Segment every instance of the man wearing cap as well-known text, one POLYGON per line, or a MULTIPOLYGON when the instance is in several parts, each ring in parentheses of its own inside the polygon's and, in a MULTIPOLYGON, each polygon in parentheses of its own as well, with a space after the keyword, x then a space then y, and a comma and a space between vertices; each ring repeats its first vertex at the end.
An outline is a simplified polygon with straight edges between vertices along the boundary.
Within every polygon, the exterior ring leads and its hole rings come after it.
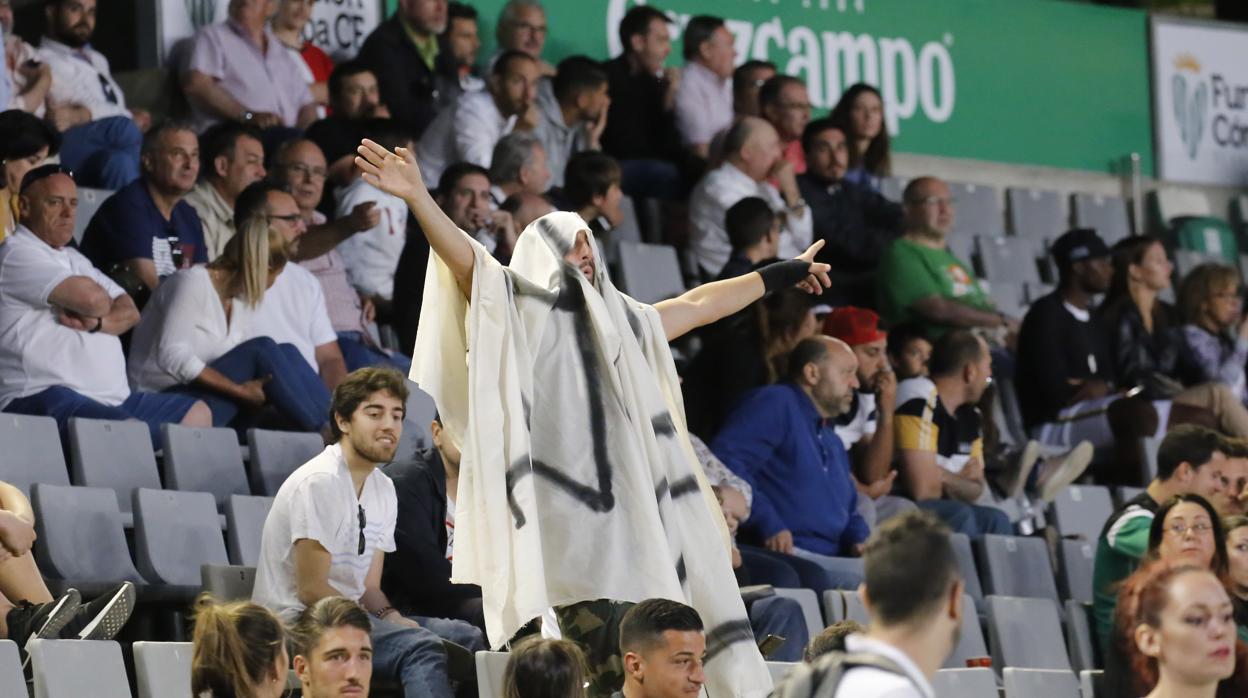
POLYGON ((851 348, 858 361, 857 377, 860 388, 854 392, 851 409, 836 419, 835 432, 850 451, 853 475, 858 492, 859 512, 873 530, 878 522, 904 511, 916 508, 912 501, 890 495, 896 474, 892 467, 894 448, 893 416, 895 407, 897 381, 887 356, 887 333, 879 327, 879 316, 872 310, 849 306, 835 309, 824 319, 823 334, 843 341, 851 348))

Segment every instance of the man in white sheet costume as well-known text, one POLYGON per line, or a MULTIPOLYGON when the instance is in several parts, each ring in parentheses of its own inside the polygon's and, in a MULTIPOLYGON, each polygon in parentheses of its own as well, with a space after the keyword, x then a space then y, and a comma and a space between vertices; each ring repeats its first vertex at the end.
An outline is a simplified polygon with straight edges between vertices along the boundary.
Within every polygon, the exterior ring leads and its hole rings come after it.
MULTIPOLYGON (((772 685, 753 637, 732 571, 724 520, 687 439, 680 389, 667 341, 741 309, 772 289, 798 285, 817 293, 827 286, 827 265, 812 263, 819 242, 800 257, 741 277, 702 286, 651 307, 623 295, 611 283, 587 224, 576 214, 556 211, 533 222, 520 236, 508 267, 502 266, 443 214, 423 185, 414 154, 400 148, 395 154, 365 139, 355 160, 369 183, 406 200, 433 248, 410 377, 434 397, 447 432, 461 445, 462 457, 455 516, 456 533, 453 580, 482 586, 488 640, 496 648, 547 608, 609 603, 616 609, 654 596, 687 602, 699 612, 706 626, 706 688, 711 696, 763 696, 772 685)), ((574 637, 587 625, 560 612, 561 630, 574 637)), ((595 657, 595 672, 611 673, 595 657)))

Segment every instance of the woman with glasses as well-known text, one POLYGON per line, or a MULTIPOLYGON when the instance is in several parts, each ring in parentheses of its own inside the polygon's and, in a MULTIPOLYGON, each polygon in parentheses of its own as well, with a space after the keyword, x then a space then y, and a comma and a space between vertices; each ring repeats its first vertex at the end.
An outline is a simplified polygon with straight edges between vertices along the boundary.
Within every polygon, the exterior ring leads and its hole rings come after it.
POLYGON ((1242 403, 1248 400, 1248 382, 1245 377, 1245 367, 1248 362, 1248 324, 1243 316, 1242 291, 1239 274, 1234 268, 1222 264, 1211 263, 1200 265, 1189 273, 1182 283, 1179 296, 1179 303, 1185 323, 1182 328, 1183 338, 1199 382, 1216 382, 1227 386, 1242 403))

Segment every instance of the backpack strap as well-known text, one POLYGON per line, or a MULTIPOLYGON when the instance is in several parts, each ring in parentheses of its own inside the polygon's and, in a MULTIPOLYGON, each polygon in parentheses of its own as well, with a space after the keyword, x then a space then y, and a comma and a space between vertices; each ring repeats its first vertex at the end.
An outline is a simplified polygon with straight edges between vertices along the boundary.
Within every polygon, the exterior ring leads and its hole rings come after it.
MULTIPOLYGON (((854 668, 869 667, 902 677, 913 684, 914 682, 902 667, 893 660, 880 654, 865 652, 850 652, 833 651, 821 657, 812 664, 806 664, 795 668, 785 680, 780 683, 772 694, 772 698, 833 698, 841 681, 846 673, 854 668)), ((915 683, 916 690, 921 688, 915 683)))

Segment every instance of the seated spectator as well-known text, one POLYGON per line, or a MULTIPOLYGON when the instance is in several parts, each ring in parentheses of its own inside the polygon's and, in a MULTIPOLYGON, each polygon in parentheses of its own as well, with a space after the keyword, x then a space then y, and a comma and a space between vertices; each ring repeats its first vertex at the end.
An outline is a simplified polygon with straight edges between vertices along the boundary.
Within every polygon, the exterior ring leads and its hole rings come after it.
POLYGON ((734 37, 722 18, 704 15, 691 17, 686 25, 682 40, 685 63, 674 98, 675 121, 682 145, 703 160, 708 159, 710 145, 715 135, 732 124, 732 79, 735 58, 734 37))
POLYGON ((1226 552, 1228 567, 1227 576, 1229 580, 1228 589, 1231 593, 1239 639, 1248 643, 1248 516, 1238 514, 1222 519, 1226 537, 1226 552))
POLYGON ((1248 381, 1245 377, 1245 368, 1248 363, 1248 326, 1242 311, 1242 290, 1238 272, 1231 267, 1220 264, 1201 264, 1184 278, 1179 295, 1179 302, 1185 324, 1182 329, 1184 340, 1198 381, 1206 383, 1214 382, 1226 385, 1241 402, 1248 402, 1248 381))
POLYGON ((586 681, 590 675, 584 653, 577 643, 565 640, 530 637, 518 642, 512 649, 503 675, 502 698, 586 698, 586 681))
POLYGON ((541 118, 534 131, 544 147, 553 187, 563 187, 565 171, 570 158, 576 153, 586 150, 599 150, 602 131, 605 127, 610 103, 607 76, 598 63, 584 56, 570 56, 559 63, 558 72, 553 80, 553 93, 548 96, 543 93, 536 102, 541 118))
POLYGON ((850 142, 849 166, 844 179, 861 186, 878 191, 882 178, 891 174, 891 150, 889 133, 884 122, 884 107, 882 97, 876 87, 863 83, 856 83, 844 92, 829 116, 850 142))
POLYGON ((664 698, 675 695, 698 695, 705 681, 703 666, 706 655, 706 639, 702 620, 695 609, 679 602, 663 599, 648 599, 635 605, 626 612, 620 622, 618 652, 622 659, 624 677, 623 688, 618 695, 624 698, 664 698))
POLYGON ((1197 566, 1211 570, 1220 577, 1225 578, 1229 569, 1226 538, 1219 512, 1210 501, 1195 493, 1185 493, 1174 496, 1159 508, 1150 526, 1146 559, 1156 559, 1197 566))
POLYGON ((767 200, 749 195, 728 208, 725 215, 725 227, 732 250, 731 256, 715 279, 719 280, 733 278, 752 271, 758 266, 778 258, 782 218, 774 212, 767 200))
POLYGON ((810 560, 822 566, 839 588, 854 588, 860 580, 852 565, 837 557, 858 556, 869 529, 857 510, 857 496, 850 472, 849 456, 830 421, 849 410, 857 384, 857 360, 852 350, 841 341, 823 336, 801 341, 792 351, 785 383, 759 389, 746 395, 732 412, 711 444, 716 455, 754 488, 754 500, 747 529, 760 537, 769 550, 810 560))
POLYGON ((323 117, 328 100, 327 82, 334 68, 333 60, 311 41, 304 39, 303 31, 311 16, 312 4, 309 0, 279 0, 277 11, 271 19, 271 30, 274 36, 294 59, 304 83, 308 86, 317 107, 317 117, 323 117))
POLYGON ((144 291, 151 292, 158 287, 161 280, 178 270, 209 262, 201 221, 194 209, 184 199, 195 185, 200 166, 199 140, 187 124, 167 122, 150 129, 144 137, 141 176, 112 195, 101 206, 88 224, 79 248, 95 265, 115 278, 126 276, 138 277, 144 291))
POLYGON ((928 377, 928 364, 932 350, 932 346, 921 326, 915 323, 902 323, 891 327, 888 334, 887 351, 890 363, 896 373, 898 382, 917 377, 928 377))
POLYGON ((984 340, 966 331, 953 331, 935 341, 930 363, 931 378, 913 378, 898 385, 895 424, 899 470, 903 488, 920 508, 933 512, 957 531, 976 539, 984 534, 1013 535, 1013 529, 1007 516, 998 508, 976 504, 985 493, 981 416, 976 406, 988 385, 992 371, 989 350, 984 340))
MULTIPOLYGON (((197 266, 173 274, 156 290, 132 336, 128 374, 131 384, 140 389, 194 397, 210 405, 213 426, 245 428, 251 424, 251 411, 270 404, 300 431, 317 431, 326 425, 329 394, 324 384, 294 346, 255 336, 256 309, 288 261, 288 243, 281 232, 266 215, 251 215, 220 257, 206 266, 197 266)), ((267 199, 267 185, 258 183, 239 196, 240 207, 250 212, 263 207, 249 199, 267 199)))
POLYGON ((367 611, 354 601, 340 596, 326 596, 302 611, 291 630, 295 648, 292 667, 299 678, 303 698, 335 698, 345 695, 368 696, 373 668, 374 655, 371 637, 372 623, 367 611))
POLYGON ((820 254, 821 259, 832 266, 833 284, 829 303, 841 302, 864 307, 874 306, 877 267, 884 252, 901 233, 903 212, 898 204, 888 200, 877 192, 844 179, 848 161, 848 147, 845 134, 826 118, 809 123, 801 137, 806 172, 796 178, 802 197, 811 208, 815 239, 823 239, 826 243, 820 254))
POLYGON ((148 424, 153 444, 160 444, 160 424, 173 423, 202 427, 212 423, 207 405, 189 396, 132 392, 124 377, 126 364, 119 338, 139 322, 139 313, 131 297, 69 244, 73 235, 77 190, 71 175, 58 165, 45 165, 29 171, 23 179, 20 203, 21 225, 0 247, 0 384, 0 404, 6 412, 54 417, 63 435, 67 433, 70 417, 119 420, 138 419, 148 424))
POLYGON ((803 658, 804 663, 812 663, 824 655, 834 651, 844 652, 846 639, 850 634, 862 634, 867 631, 867 627, 851 619, 846 619, 828 626, 817 636, 811 640, 804 653, 803 658))
POLYGON ((812 104, 805 84, 801 79, 786 75, 777 75, 768 80, 759 90, 757 97, 759 105, 760 116, 772 124, 780 138, 783 158, 793 165, 794 172, 800 175, 806 171, 806 161, 802 141, 804 132, 811 118, 812 104))
POLYGON ((1114 362, 1114 372, 1120 385, 1141 387, 1141 397, 1154 401, 1170 400, 1176 405, 1198 408, 1212 415, 1220 431, 1241 438, 1248 437, 1248 411, 1228 386, 1218 383, 1201 382, 1199 372, 1185 346, 1182 329, 1172 306, 1157 297, 1160 292, 1170 287, 1173 268, 1160 241, 1144 236, 1134 236, 1120 241, 1113 248, 1114 274, 1110 289, 1100 310, 1102 323, 1109 335, 1110 353, 1114 362))
POLYGON ((725 139, 725 163, 705 175, 694 189, 689 202, 689 214, 691 230, 691 248, 704 275, 713 279, 727 262, 731 252, 731 244, 724 226, 727 209, 743 198, 753 195, 765 199, 784 220, 780 238, 779 257, 789 258, 803 251, 811 242, 812 230, 811 212, 801 197, 791 165, 781 158, 779 142, 775 129, 764 120, 748 116, 732 127, 725 139), (779 188, 767 181, 773 177, 779 182, 779 188))
POLYGON ((242 696, 257 698, 280 698, 286 693, 288 668, 291 662, 286 650, 287 634, 282 622, 270 610, 249 602, 219 603, 208 594, 202 594, 195 603, 190 674, 190 689, 196 697, 220 698, 242 696))
POLYGON ((191 105, 198 129, 223 121, 239 122, 261 129, 306 128, 317 116, 317 104, 303 76, 303 68, 273 33, 267 22, 271 3, 229 0, 227 21, 202 26, 195 34, 188 67, 181 73, 181 85, 191 105))
POLYGON ((420 169, 427 187, 434 187, 447 167, 458 162, 466 162, 489 168, 496 143, 513 130, 531 131, 537 124, 527 121, 530 109, 536 104, 538 75, 537 63, 527 54, 516 50, 504 54, 496 61, 485 90, 467 93, 455 104, 440 113, 421 136, 417 150, 420 169))
POLYGON ((60 135, 45 122, 25 112, 15 109, 0 112, 0 165, 3 175, 3 187, 0 191, 0 243, 18 228, 18 215, 17 200, 22 180, 28 171, 43 164, 50 155, 56 154, 60 144, 60 135))
POLYGON ((440 418, 436 417, 429 427, 433 447, 414 454, 400 454, 399 460, 381 469, 393 482, 398 508, 395 529, 395 551, 386 557, 381 579, 382 589, 403 615, 454 618, 468 622, 485 631, 481 592, 479 586, 451 583, 451 562, 453 555, 455 509, 461 454, 458 448, 444 431, 440 418))
POLYGON ((1018 322, 997 311, 992 301, 981 287, 968 263, 955 257, 947 246, 947 239, 954 222, 954 201, 946 184, 935 177, 919 177, 908 184, 903 195, 904 235, 889 245, 880 261, 876 279, 878 310, 889 325, 904 322, 920 322, 933 340, 955 327, 988 328, 1003 328, 1009 333, 1017 332, 1018 322))
POLYGON ((774 698, 812 698, 819 695, 835 698, 876 698, 935 695, 930 681, 957 645, 964 613, 975 613, 962 605, 964 585, 947 528, 929 514, 911 512, 887 522, 868 542, 864 553, 865 581, 860 593, 872 619, 865 634, 852 634, 845 639, 846 651, 854 656, 869 656, 873 661, 870 665, 846 666, 843 653, 832 653, 795 669, 773 692, 774 698))
POLYGON ((206 130, 200 138, 200 179, 184 199, 197 213, 201 223, 207 259, 212 261, 222 254, 226 244, 235 234, 233 211, 236 199, 247 186, 265 177, 265 154, 259 132, 249 126, 230 123, 223 123, 206 130))
MULTIPOLYGON (((394 118, 418 138, 438 114, 436 68, 439 51, 438 37, 447 28, 447 4, 441 0, 400 0, 393 15, 377 26, 365 40, 355 60, 374 74, 380 93, 380 102, 386 106, 388 113, 372 115, 394 118)), ((336 152, 322 145, 330 162, 337 162, 336 152)))
POLYGON ((435 63, 439 112, 457 102, 464 93, 481 90, 486 85, 474 72, 481 43, 478 33, 478 12, 473 6, 453 1, 448 3, 446 28, 439 38, 438 58, 435 63))
POLYGON ((1161 504, 1180 494, 1196 494, 1210 500, 1219 498, 1225 488, 1222 470, 1226 462, 1224 439, 1210 429, 1184 424, 1171 430, 1160 444, 1157 454, 1157 476, 1144 492, 1125 503, 1108 519, 1099 536, 1094 566, 1093 584, 1094 596, 1093 607, 1097 633, 1103 648, 1108 645, 1118 584, 1136 570, 1147 550, 1150 527, 1161 504))
POLYGON ((489 59, 488 66, 491 71, 500 57, 508 51, 522 51, 537 61, 541 77, 552 78, 556 73, 556 68, 541 58, 548 32, 548 26, 546 14, 540 0, 508 0, 501 10, 496 27, 497 52, 489 59))
POLYGON ((552 174, 549 168, 546 150, 537 136, 524 132, 513 132, 501 138, 495 146, 491 159, 489 175, 492 184, 491 195, 495 204, 501 205, 504 200, 519 193, 541 196, 549 189, 552 174))
POLYGON ((776 66, 770 62, 751 58, 743 63, 734 70, 732 81, 733 89, 733 114, 738 119, 749 116, 756 117, 764 117, 760 103, 760 91, 766 82, 777 75, 776 66))
POLYGON ((333 393, 331 430, 335 443, 293 472, 284 482, 265 521, 252 599, 290 622, 325 598, 341 596, 361 604, 372 616, 373 669, 382 675, 400 680, 407 696, 449 698, 452 694, 447 674, 447 650, 438 634, 455 639, 470 651, 484 649, 480 631, 463 622, 429 618, 409 619, 395 609, 379 586, 385 552, 393 552, 397 507, 394 485, 376 467, 393 459, 401 435, 408 391, 404 378, 392 369, 367 368, 350 374, 333 393))
POLYGON ((45 116, 47 91, 51 88, 52 76, 50 67, 38 59, 37 50, 16 33, 14 13, 11 0, 0 0, 0 27, 3 31, 5 56, 6 60, 4 70, 0 70, 0 75, 6 75, 9 81, 8 97, 0 101, 0 108, 23 111, 41 117, 45 116))
POLYGON ((499 206, 499 210, 509 213, 512 217, 514 227, 517 232, 517 236, 527 228, 529 224, 541 217, 556 210, 555 208, 545 196, 530 193, 520 192, 509 197, 499 206))
POLYGON ((374 321, 375 309, 370 298, 362 298, 350 284, 346 264, 337 248, 340 242, 359 232, 373 228, 380 222, 380 213, 373 202, 361 202, 346 216, 330 222, 316 209, 326 180, 326 161, 316 144, 307 139, 297 139, 283 144, 274 156, 273 169, 279 179, 289 186, 308 232, 296 238, 292 246, 292 257, 320 283, 320 294, 324 299, 330 324, 337 337, 337 344, 349 372, 366 366, 391 365, 405 372, 411 367, 406 358, 377 346, 368 328, 374 321))
POLYGON ((619 166, 610 155, 596 151, 583 151, 572 156, 567 165, 567 177, 563 195, 566 208, 579 214, 589 225, 595 236, 599 237, 617 227, 623 222, 623 212, 620 206, 624 195, 621 188, 622 174, 619 166))
POLYGON ((89 44, 95 26, 96 0, 53 0, 46 3, 47 33, 41 40, 37 57, 51 68, 52 83, 47 96, 48 118, 64 136, 60 153, 61 163, 75 172, 78 180, 84 186, 118 189, 139 177, 139 153, 144 133, 151 124, 151 117, 144 109, 126 109, 124 93, 112 76, 107 58, 89 44))
POLYGON ((334 185, 344 185, 355 177, 354 159, 358 145, 365 136, 364 125, 373 119, 390 118, 390 111, 381 103, 377 79, 373 72, 359 59, 342 63, 335 67, 329 78, 328 90, 331 115, 315 122, 308 127, 305 137, 317 144, 328 162, 328 178, 334 185))
POLYGON ((1225 454, 1227 458, 1227 462, 1223 469, 1223 475, 1226 480, 1223 496, 1211 500, 1223 517, 1248 515, 1248 440, 1228 437, 1224 439, 1225 454))

